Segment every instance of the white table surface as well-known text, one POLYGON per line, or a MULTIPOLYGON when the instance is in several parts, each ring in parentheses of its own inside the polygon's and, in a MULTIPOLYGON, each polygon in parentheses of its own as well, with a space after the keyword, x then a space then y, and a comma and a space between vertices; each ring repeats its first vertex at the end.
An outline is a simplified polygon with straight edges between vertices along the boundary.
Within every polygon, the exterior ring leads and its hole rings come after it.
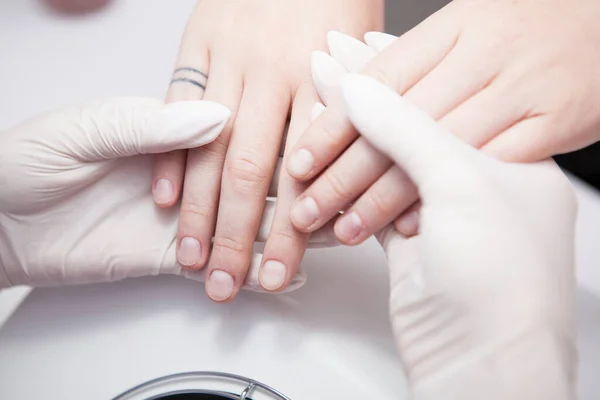
MULTIPOLYGON (((310 252, 305 263, 310 282, 301 290, 288 296, 271 297, 247 293, 231 305, 217 306, 206 300, 198 284, 174 278, 140 279, 111 284, 59 289, 11 289, 0 292, 0 399, 77 398, 104 399, 143 380, 169 373, 200 369, 215 369, 241 373, 277 386, 293 398, 337 398, 348 389, 347 398, 400 398, 403 386, 386 317, 387 282, 383 256, 373 241, 357 248, 310 252), (81 396, 85 388, 92 392, 81 396)), ((0 130, 42 111, 91 98, 118 95, 163 95, 177 50, 178 41, 193 0, 118 0, 105 12, 80 18, 60 17, 49 13, 34 0, 0 1, 0 130)), ((581 356, 580 389, 582 399, 597 399, 600 389, 597 371, 600 367, 600 194, 574 179, 580 201, 577 237, 581 356)))

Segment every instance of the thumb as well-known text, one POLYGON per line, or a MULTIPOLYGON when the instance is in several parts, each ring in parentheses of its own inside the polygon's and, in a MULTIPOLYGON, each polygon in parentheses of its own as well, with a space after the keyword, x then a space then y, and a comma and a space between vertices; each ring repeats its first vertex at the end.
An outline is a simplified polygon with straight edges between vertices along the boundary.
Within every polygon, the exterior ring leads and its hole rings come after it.
POLYGON ((397 163, 421 189, 427 180, 438 175, 443 171, 448 173, 457 162, 462 166, 481 156, 475 149, 460 141, 423 112, 410 104, 390 88, 372 78, 363 75, 351 74, 342 79, 342 94, 346 105, 349 118, 357 129, 374 147, 397 163))
POLYGON ((225 107, 217 103, 206 101, 189 101, 166 104, 155 99, 147 98, 116 98, 74 110, 74 117, 79 129, 69 129, 68 140, 70 144, 71 155, 87 162, 144 154, 162 153, 176 150, 199 147, 208 144, 217 138, 230 116, 230 111, 225 107))

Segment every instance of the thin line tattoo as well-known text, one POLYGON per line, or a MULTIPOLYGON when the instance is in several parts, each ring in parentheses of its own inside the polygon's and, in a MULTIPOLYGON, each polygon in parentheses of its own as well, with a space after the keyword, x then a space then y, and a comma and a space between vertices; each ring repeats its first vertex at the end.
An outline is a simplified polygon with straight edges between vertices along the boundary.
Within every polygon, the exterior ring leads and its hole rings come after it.
POLYGON ((173 73, 174 74, 178 72, 186 71, 195 73, 199 74, 205 78, 206 79, 208 79, 208 75, 197 69, 189 67, 182 67, 174 70, 173 73))
POLYGON ((189 83, 202 89, 203 90, 207 89, 206 88, 205 85, 204 85, 199 82, 192 79, 186 78, 175 78, 171 80, 170 84, 177 83, 175 82, 180 82, 189 83))

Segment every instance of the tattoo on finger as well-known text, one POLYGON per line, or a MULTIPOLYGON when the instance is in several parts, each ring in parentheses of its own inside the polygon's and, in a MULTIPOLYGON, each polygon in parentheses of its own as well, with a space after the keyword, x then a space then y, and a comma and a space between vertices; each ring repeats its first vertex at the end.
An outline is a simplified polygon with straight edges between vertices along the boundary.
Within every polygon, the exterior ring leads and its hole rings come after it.
POLYGON ((200 70, 195 68, 189 67, 179 67, 174 70, 170 85, 178 83, 190 84, 204 90, 206 89, 206 83, 208 79, 208 75, 200 70))

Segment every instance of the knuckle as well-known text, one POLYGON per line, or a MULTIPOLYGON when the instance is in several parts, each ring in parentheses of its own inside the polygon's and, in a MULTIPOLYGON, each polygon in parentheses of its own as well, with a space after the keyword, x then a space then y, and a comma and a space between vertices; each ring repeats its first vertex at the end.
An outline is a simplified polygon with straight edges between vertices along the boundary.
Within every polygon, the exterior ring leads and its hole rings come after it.
POLYGON ((328 186, 336 199, 341 199, 350 201, 354 198, 354 194, 344 178, 335 173, 329 171, 324 174, 324 178, 328 186))
POLYGON ((388 215, 393 213, 396 205, 400 199, 395 196, 399 193, 393 193, 390 191, 385 191, 381 189, 374 188, 367 192, 367 199, 370 205, 377 215, 388 215))
POLYGON ((220 135, 216 140, 209 144, 200 148, 194 150, 201 152, 204 157, 209 160, 220 160, 224 159, 228 146, 228 140, 220 135))
POLYGON ((213 246, 213 251, 222 251, 230 253, 241 254, 245 253, 246 247, 238 238, 228 235, 218 235, 214 237, 213 246))
POLYGON ((238 158, 228 163, 226 167, 229 175, 236 183, 238 189, 243 192, 249 190, 253 191, 269 182, 270 177, 266 170, 268 169, 247 157, 243 158, 238 158))
POLYGON ((193 200, 187 199, 182 202, 180 211, 182 220, 188 218, 192 217, 196 220, 201 219, 207 221, 211 221, 211 214, 210 207, 203 205, 193 200))

